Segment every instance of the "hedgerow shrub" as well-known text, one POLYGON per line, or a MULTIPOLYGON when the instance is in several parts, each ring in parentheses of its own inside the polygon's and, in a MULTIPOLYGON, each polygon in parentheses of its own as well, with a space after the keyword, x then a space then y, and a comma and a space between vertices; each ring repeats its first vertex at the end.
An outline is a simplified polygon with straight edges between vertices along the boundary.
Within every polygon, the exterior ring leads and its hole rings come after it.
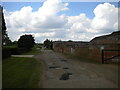
POLYGON ((25 48, 20 48, 16 47, 4 46, 2 49, 2 57, 3 59, 6 58, 10 57, 12 55, 19 55, 23 53, 30 51, 29 50, 25 48))
POLYGON ((10 48, 3 48, 2 51, 2 58, 7 58, 11 56, 11 53, 10 48))

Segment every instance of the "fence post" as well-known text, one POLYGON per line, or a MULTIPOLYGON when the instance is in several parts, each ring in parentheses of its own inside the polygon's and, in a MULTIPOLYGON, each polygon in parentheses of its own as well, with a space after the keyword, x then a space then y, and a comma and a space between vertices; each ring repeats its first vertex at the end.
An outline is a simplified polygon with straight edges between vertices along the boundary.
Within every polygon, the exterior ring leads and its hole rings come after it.
POLYGON ((104 50, 102 50, 102 64, 104 64, 104 50))

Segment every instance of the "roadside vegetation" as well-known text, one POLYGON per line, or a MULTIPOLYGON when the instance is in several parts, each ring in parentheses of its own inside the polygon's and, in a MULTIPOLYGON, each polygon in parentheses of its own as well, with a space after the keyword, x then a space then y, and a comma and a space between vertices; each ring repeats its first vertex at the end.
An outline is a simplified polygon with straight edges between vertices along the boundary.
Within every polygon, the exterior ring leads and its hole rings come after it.
POLYGON ((36 55, 41 53, 40 48, 36 45, 29 51, 21 54, 24 55, 36 55))
POLYGON ((3 80, 2 81, 3 88, 37 88, 41 87, 39 85, 41 73, 41 63, 35 59, 33 58, 28 58, 14 57, 10 57, 12 58, 8 58, 4 60, 3 59, 2 65, 3 63, 2 68, 3 69, 2 76, 3 80))
MULTIPOLYGON (((3 82, 2 84, 3 88, 38 88, 42 87, 40 79, 42 72, 42 68, 41 61, 34 58, 30 58, 16 57, 6 57, 8 58, 4 58, 2 61, 2 78, 3 78, 2 82, 3 82)), ((41 53, 40 49, 37 49, 39 45, 36 44, 31 50, 24 53, 21 53, 21 55, 36 55, 41 53)), ((14 46, 7 46, 4 48, 17 48, 14 46)))
POLYGON ((4 17, 3 10, 3 8, 0 4, 0 9, 2 16, 2 48, 2 88, 40 88, 41 86, 40 81, 40 77, 42 73, 41 74, 42 68, 41 70, 42 66, 40 60, 38 60, 34 58, 30 58, 16 57, 11 57, 11 55, 20 55, 27 54, 27 55, 31 54, 33 55, 40 54, 40 49, 37 49, 38 44, 36 44, 33 36, 31 35, 23 35, 17 40, 19 41, 11 41, 7 33, 7 29, 4 17))

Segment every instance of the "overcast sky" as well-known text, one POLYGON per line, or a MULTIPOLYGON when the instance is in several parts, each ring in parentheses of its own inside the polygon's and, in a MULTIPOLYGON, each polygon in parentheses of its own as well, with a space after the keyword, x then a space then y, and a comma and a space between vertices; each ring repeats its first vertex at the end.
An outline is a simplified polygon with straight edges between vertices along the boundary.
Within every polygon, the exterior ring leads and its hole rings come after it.
POLYGON ((5 19, 7 27, 8 34, 10 38, 12 41, 17 40, 18 40, 21 35, 28 34, 32 34, 35 38, 36 42, 42 42, 47 38, 54 41, 57 40, 67 40, 84 41, 88 41, 97 36, 98 36, 110 33, 118 30, 118 3, 116 2, 112 3, 98 2, 70 2, 66 3, 61 2, 61 0, 47 0, 44 2, 7 2, 2 3, 4 10, 5 19))

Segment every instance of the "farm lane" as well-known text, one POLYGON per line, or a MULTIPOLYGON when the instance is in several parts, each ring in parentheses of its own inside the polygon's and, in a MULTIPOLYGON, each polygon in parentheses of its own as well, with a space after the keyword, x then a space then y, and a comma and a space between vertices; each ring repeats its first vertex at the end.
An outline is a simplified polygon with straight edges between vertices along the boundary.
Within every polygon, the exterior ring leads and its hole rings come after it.
POLYGON ((118 69, 117 65, 103 64, 95 64, 91 63, 81 62, 77 60, 72 60, 67 58, 61 54, 59 53, 54 52, 51 50, 42 50, 42 54, 35 56, 36 58, 40 58, 41 61, 42 59, 44 63, 42 80, 43 88, 114 88, 118 87, 117 81, 118 81, 118 69))

